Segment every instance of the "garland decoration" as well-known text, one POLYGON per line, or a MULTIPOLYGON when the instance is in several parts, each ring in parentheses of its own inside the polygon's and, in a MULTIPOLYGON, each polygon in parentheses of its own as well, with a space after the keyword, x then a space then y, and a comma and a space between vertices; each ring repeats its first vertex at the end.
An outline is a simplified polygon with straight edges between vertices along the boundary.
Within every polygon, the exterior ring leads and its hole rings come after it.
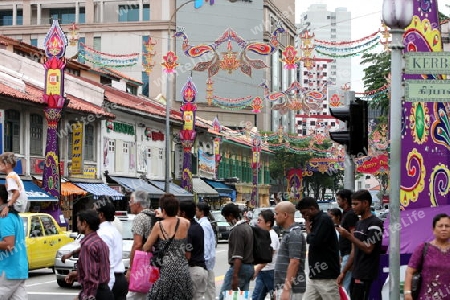
POLYGON ((135 65, 138 61, 139 57, 139 53, 123 54, 111 54, 98 51, 88 46, 83 43, 79 43, 80 46, 79 51, 79 56, 80 56, 87 61, 99 66, 116 68, 121 67, 126 67, 135 65))
POLYGON ((379 30, 369 35, 359 39, 352 41, 337 41, 339 42, 334 41, 330 41, 314 39, 314 41, 317 47, 317 44, 328 45, 339 46, 346 45, 350 45, 355 44, 368 40, 377 36, 377 35, 380 31, 379 30))
POLYGON ((213 104, 220 107, 224 109, 234 110, 238 110, 243 109, 246 107, 251 106, 251 105, 253 101, 253 96, 249 96, 238 98, 225 98, 217 96, 213 96, 213 104))
POLYGON ((325 56, 336 58, 340 58, 353 57, 358 56, 363 53, 369 51, 373 49, 378 45, 376 44, 374 44, 370 46, 370 47, 362 49, 358 51, 353 53, 343 54, 326 53, 316 49, 317 53, 318 53, 325 56))
POLYGON ((154 49, 154 47, 157 43, 157 41, 152 38, 153 37, 148 36, 146 41, 143 44, 145 50, 142 55, 142 64, 144 68, 144 71, 149 75, 153 69, 154 65, 155 67, 155 61, 154 63, 153 59, 156 53, 154 49))

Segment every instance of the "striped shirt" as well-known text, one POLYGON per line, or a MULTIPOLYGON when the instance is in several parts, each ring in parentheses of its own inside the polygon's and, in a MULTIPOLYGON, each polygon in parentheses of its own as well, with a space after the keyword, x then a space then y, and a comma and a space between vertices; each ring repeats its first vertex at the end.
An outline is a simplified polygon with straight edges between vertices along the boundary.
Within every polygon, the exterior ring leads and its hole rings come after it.
POLYGON ((297 294, 304 293, 306 288, 305 266, 306 250, 306 243, 305 238, 299 226, 294 224, 288 229, 283 231, 283 235, 276 260, 274 272, 274 289, 279 290, 283 288, 287 274, 287 270, 291 259, 299 259, 300 262, 297 274, 295 276, 292 282, 292 293, 297 294))
POLYGON ((108 284, 110 277, 109 249, 105 242, 98 236, 97 232, 92 232, 84 237, 80 243, 81 245, 77 268, 78 282, 82 285, 82 290, 80 293, 80 300, 87 299, 92 296, 95 297, 97 292, 98 286, 101 284, 108 284))

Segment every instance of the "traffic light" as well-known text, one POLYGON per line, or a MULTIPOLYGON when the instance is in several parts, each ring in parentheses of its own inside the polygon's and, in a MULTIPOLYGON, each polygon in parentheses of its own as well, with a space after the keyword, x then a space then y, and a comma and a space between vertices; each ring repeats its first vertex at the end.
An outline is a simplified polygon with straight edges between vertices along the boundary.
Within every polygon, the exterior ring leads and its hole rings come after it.
POLYGON ((347 152, 349 155, 360 156, 366 156, 368 149, 368 103, 358 98, 356 100, 351 102, 349 106, 334 108, 330 108, 330 114, 337 119, 346 122, 347 126, 347 130, 344 131, 330 132, 330 138, 335 142, 346 146, 347 152))

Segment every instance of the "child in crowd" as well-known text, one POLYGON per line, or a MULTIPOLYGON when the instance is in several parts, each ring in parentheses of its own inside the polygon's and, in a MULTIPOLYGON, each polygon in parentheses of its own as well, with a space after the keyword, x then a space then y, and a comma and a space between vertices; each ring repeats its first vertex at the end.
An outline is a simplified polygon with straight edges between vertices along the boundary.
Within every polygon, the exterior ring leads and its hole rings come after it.
POLYGON ((12 171, 16 165, 16 157, 14 153, 10 152, 6 152, 0 155, 0 172, 7 174, 6 181, 6 185, 8 193, 8 200, 7 204, 0 213, 0 217, 5 217, 8 213, 8 211, 13 211, 21 213, 27 211, 28 202, 28 198, 25 192, 24 186, 22 181, 16 172, 12 171))

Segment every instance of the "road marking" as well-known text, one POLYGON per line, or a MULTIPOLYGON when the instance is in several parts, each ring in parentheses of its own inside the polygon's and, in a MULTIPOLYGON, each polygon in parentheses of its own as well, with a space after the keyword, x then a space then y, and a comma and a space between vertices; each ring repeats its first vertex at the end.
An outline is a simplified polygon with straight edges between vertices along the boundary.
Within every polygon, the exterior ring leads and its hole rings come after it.
POLYGON ((25 287, 30 287, 39 285, 46 284, 54 283, 57 281, 55 280, 51 280, 53 281, 41 282, 30 284, 25 285, 25 287))

